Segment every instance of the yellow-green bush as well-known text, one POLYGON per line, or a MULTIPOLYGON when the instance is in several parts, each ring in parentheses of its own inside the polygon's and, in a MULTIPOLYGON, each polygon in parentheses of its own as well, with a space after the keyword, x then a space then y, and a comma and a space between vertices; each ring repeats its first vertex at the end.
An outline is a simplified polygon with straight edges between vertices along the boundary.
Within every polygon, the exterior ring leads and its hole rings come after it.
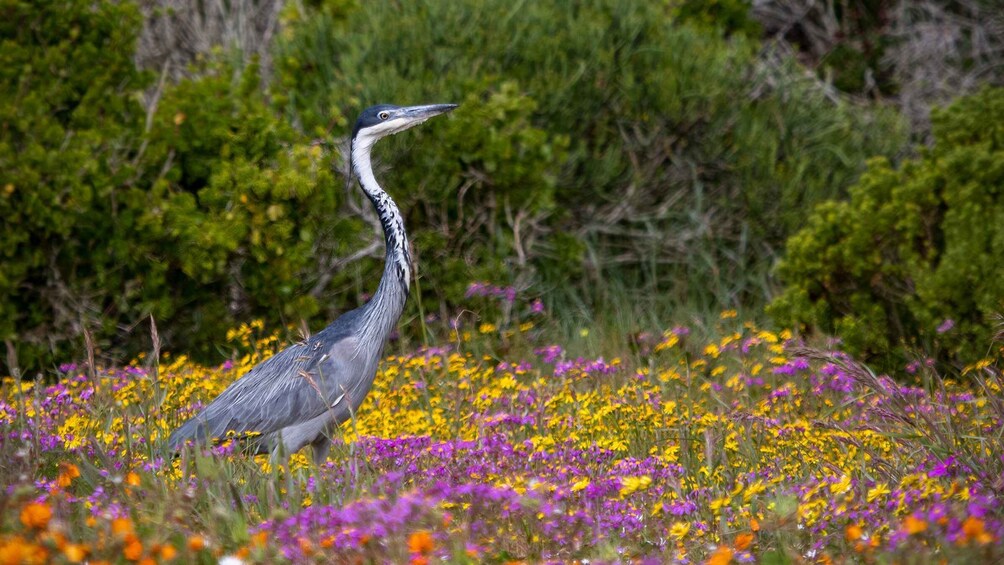
POLYGON ((0 337, 12 345, 21 365, 37 369, 68 357, 63 346, 90 330, 99 354, 130 352, 149 347, 147 315, 158 319, 163 344, 171 349, 207 353, 224 340, 225 330, 258 311, 273 321, 307 319, 319 311, 320 292, 310 293, 326 257, 347 255, 361 226, 337 213, 345 193, 330 164, 337 154, 317 146, 269 108, 254 66, 237 71, 224 64, 207 63, 188 80, 165 87, 148 113, 139 103, 143 91, 154 84, 149 75, 134 68, 133 51, 141 20, 134 5, 115 2, 77 2, 47 8, 15 3, 4 8, 0 98, 0 212, 6 225, 0 236, 0 337))
POLYGON ((150 80, 133 65, 132 54, 141 14, 133 5, 116 2, 80 2, 64 4, 4 3, 0 9, 0 174, 0 214, 4 226, 0 233, 0 337, 9 343, 28 342, 41 351, 94 323, 104 323, 104 331, 113 331, 117 318, 100 318, 117 301, 131 303, 142 289, 141 277, 135 270, 136 241, 126 235, 135 232, 136 213, 132 203, 143 199, 144 191, 138 185, 143 171, 136 161, 144 116, 137 94, 150 80))
POLYGON ((394 172, 381 176, 405 213, 419 264, 412 308, 447 313, 472 280, 535 281, 543 288, 586 295, 609 284, 632 289, 649 282, 640 311, 695 299, 723 303, 762 299, 764 273, 785 236, 801 224, 804 207, 842 193, 870 154, 892 154, 903 140, 894 115, 831 100, 792 60, 766 61, 738 2, 628 3, 601 0, 572 4, 463 1, 394 4, 337 2, 292 4, 284 11, 270 82, 262 85, 256 65, 235 69, 226 53, 198 64, 181 83, 159 86, 132 64, 140 13, 128 3, 74 1, 57 8, 4 5, 0 122, 0 210, 8 227, 0 237, 0 337, 12 343, 24 366, 41 367, 66 358, 64 345, 90 329, 100 353, 148 349, 146 316, 154 315, 166 348, 212 355, 228 327, 257 316, 272 326, 304 320, 314 327, 361 301, 379 272, 380 260, 339 261, 372 240, 369 225, 357 217, 345 198, 360 196, 332 169, 342 159, 336 150, 360 108, 373 103, 461 102, 452 116, 382 143, 377 150, 394 172))
POLYGON ((373 102, 463 101, 448 126, 427 129, 393 143, 409 147, 394 153, 391 192, 403 200, 411 229, 444 237, 437 248, 423 247, 419 252, 435 259, 421 267, 436 284, 465 278, 466 271, 507 258, 514 271, 530 270, 549 287, 586 295, 616 279, 629 288, 650 284, 644 295, 676 303, 698 300, 721 303, 763 300, 765 271, 786 237, 803 222, 806 208, 842 194, 861 171, 868 155, 893 155, 904 139, 896 117, 878 109, 832 100, 792 59, 763 59, 742 2, 637 3, 606 0, 560 3, 455 0, 404 4, 327 2, 317 9, 292 7, 285 12, 286 31, 276 49, 277 103, 315 136, 349 129, 344 117, 373 102), (523 151, 498 150, 527 125, 541 130, 541 135, 522 139, 523 151), (461 229, 454 222, 486 213, 495 218, 476 230, 461 229), (507 115, 484 110, 501 95, 518 102, 507 115), (519 199, 533 193, 533 204, 519 199))
POLYGON ((971 359, 986 352, 995 324, 992 317, 1004 310, 1004 200, 1004 89, 986 89, 933 114, 935 146, 921 149, 920 156, 894 168, 887 159, 874 159, 858 183, 850 189, 850 200, 820 204, 809 218, 806 226, 790 239, 779 272, 787 287, 771 308, 782 323, 816 327, 843 337, 851 351, 892 362, 905 348, 919 348, 944 359, 971 359))

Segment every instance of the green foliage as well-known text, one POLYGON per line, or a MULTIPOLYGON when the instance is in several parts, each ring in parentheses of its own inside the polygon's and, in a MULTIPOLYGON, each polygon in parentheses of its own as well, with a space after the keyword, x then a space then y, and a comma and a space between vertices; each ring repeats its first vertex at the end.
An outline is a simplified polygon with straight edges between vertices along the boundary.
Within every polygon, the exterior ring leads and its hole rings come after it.
POLYGON ((22 366, 40 368, 65 358, 64 347, 90 330, 100 353, 133 353, 150 347, 145 317, 154 315, 165 347, 205 355, 222 341, 227 329, 257 314, 273 323, 294 322, 319 314, 324 293, 323 267, 352 251, 362 224, 338 212, 344 198, 343 181, 331 172, 334 153, 312 143, 268 107, 255 66, 237 72, 223 64, 208 64, 182 83, 165 87, 149 114, 137 102, 153 81, 135 68, 132 58, 140 17, 129 4, 80 2, 47 10, 15 4, 5 8, 0 96, 0 171, 0 211, 7 227, 0 235, 0 336, 14 347, 22 366))
POLYGON ((757 38, 761 33, 760 25, 752 18, 751 11, 752 6, 750 0, 683 0, 676 3, 676 10, 675 14, 679 21, 721 30, 728 34, 740 34, 750 38, 757 38))
POLYGON ((333 171, 343 161, 336 148, 361 108, 374 103, 461 102, 457 112, 378 145, 378 174, 400 204, 415 243, 419 277, 411 312, 448 314, 473 279, 535 287, 557 311, 563 299, 586 315, 614 289, 645 289, 636 307, 649 312, 665 311, 666 305, 698 302, 697 311, 762 299, 774 251, 801 222, 803 208, 842 194, 869 155, 891 155, 903 140, 894 116, 829 99, 793 60, 765 60, 741 2, 624 3, 604 0, 567 4, 486 2, 366 3, 339 0, 284 7, 269 84, 262 84, 256 64, 237 69, 226 52, 211 54, 178 83, 161 85, 132 65, 140 14, 129 4, 77 1, 56 9, 4 3, 3 83, 0 87, 0 211, 11 228, 0 235, 0 335, 16 349, 24 367, 52 364, 66 344, 90 329, 100 353, 134 353, 148 347, 145 318, 155 316, 165 348, 211 355, 228 327, 255 317, 274 324, 308 322, 312 328, 359 303, 380 272, 380 260, 346 260, 372 239, 371 227, 356 211, 367 203, 333 171))
MULTIPOLYGON (((123 265, 137 252, 131 240, 122 236, 132 231, 136 216, 123 210, 143 195, 136 185, 140 174, 135 160, 143 115, 136 94, 149 83, 148 77, 137 71, 131 58, 141 15, 133 5, 116 2, 79 2, 66 5, 4 2, 0 7, 0 145, 0 213, 5 226, 0 235, 0 337, 10 343, 16 339, 44 348, 94 321, 88 314, 101 315, 109 305, 109 289, 116 289, 116 299, 128 303, 135 296, 134 273, 123 265)), ((115 328, 116 319, 112 317, 96 320, 106 332, 115 328)))
POLYGON ((786 255, 778 270, 787 288, 771 306, 780 323, 815 327, 842 336, 851 350, 891 363, 901 359, 905 349, 921 348, 942 359, 971 359, 985 353, 995 325, 991 317, 1004 308, 1004 269, 1000 260, 1004 251, 1004 89, 986 89, 975 95, 966 97, 933 115, 935 145, 896 169, 885 159, 874 159, 860 181, 850 190, 850 200, 824 203, 809 216, 806 226, 788 241, 786 255), (956 327, 946 332, 947 324, 938 329, 945 320, 953 320, 956 327))
POLYGON ((487 2, 366 3, 354 8, 332 5, 315 11, 290 8, 285 15, 289 29, 277 47, 277 103, 308 132, 345 134, 351 125, 343 118, 374 102, 464 101, 446 124, 430 126, 386 145, 409 150, 381 149, 394 157, 394 174, 387 176, 390 192, 402 200, 420 253, 437 253, 435 262, 419 265, 430 279, 455 290, 433 295, 453 299, 472 274, 496 271, 504 258, 514 257, 500 283, 528 272, 546 287, 596 297, 595 290, 614 278, 650 286, 653 299, 680 303, 695 300, 731 303, 763 299, 767 266, 787 235, 801 224, 804 207, 839 195, 856 178, 869 154, 892 155, 904 141, 902 129, 892 115, 831 100, 792 60, 772 67, 757 58, 759 44, 747 36, 745 23, 728 24, 729 39, 709 23, 720 10, 737 16, 742 2, 629 3, 598 0, 575 4, 487 2), (522 104, 491 117, 497 96, 522 104))
POLYGON ((185 81, 168 91, 161 100, 150 133, 148 154, 165 163, 163 175, 151 185, 141 222, 143 233, 158 244, 148 251, 173 294, 157 288, 150 296, 154 302, 142 308, 185 328, 174 344, 188 351, 220 342, 227 328, 256 313, 272 321, 309 319, 320 311, 319 292, 310 292, 318 277, 317 262, 346 253, 361 229, 357 222, 337 213, 343 199, 342 180, 332 173, 332 154, 306 139, 267 107, 254 66, 235 76, 227 67, 206 69, 198 79, 185 81))

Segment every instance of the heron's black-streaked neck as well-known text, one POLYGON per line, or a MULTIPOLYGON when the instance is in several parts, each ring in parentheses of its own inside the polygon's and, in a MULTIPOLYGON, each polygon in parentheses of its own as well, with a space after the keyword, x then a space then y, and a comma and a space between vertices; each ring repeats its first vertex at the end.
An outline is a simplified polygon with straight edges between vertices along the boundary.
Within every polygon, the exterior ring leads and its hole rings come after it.
POLYGON ((396 204, 387 192, 380 187, 373 173, 371 159, 371 149, 375 140, 358 136, 352 139, 351 165, 362 189, 376 210, 384 232, 386 255, 384 271, 374 296, 364 307, 365 312, 364 323, 368 334, 375 339, 384 339, 395 326, 403 310, 410 289, 411 259, 408 240, 402 216, 396 204))

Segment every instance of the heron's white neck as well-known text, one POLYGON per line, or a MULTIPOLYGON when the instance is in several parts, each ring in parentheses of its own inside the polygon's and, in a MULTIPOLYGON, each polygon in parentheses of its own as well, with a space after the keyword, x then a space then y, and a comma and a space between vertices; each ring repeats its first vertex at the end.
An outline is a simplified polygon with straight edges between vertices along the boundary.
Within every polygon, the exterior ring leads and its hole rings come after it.
POLYGON ((409 291, 411 271, 411 257, 403 220, 396 204, 388 194, 380 187, 373 173, 371 161, 371 149, 377 139, 361 133, 353 142, 351 152, 351 165, 359 180, 361 188, 373 205, 378 215, 384 232, 386 248, 386 259, 384 271, 377 290, 368 306, 367 325, 376 332, 386 334, 392 330, 401 314, 409 291))

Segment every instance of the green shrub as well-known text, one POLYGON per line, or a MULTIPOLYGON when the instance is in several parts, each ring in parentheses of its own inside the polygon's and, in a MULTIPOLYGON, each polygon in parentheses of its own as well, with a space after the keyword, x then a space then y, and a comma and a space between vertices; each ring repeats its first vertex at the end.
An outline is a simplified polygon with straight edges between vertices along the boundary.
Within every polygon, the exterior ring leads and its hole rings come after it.
POLYGON ((151 246, 144 252, 158 276, 157 282, 132 309, 153 313, 162 322, 173 349, 204 353, 222 341, 227 329, 253 317, 261 317, 273 324, 313 319, 321 310, 322 289, 314 289, 328 263, 350 253, 364 226, 339 211, 345 198, 342 179, 331 170, 336 153, 312 143, 268 107, 254 65, 236 74, 225 65, 215 65, 169 89, 160 101, 148 137, 147 159, 163 165, 146 194, 137 229, 151 246))
POLYGON ((392 173, 377 172, 400 203, 415 244, 419 276, 409 314, 450 312, 472 279, 569 294, 583 306, 608 288, 645 288, 638 309, 699 299, 717 305, 763 297, 767 267, 784 238, 802 222, 802 208, 843 193, 869 154, 892 154, 903 140, 894 116, 830 99, 793 61, 764 59, 740 10, 743 2, 629 3, 599 0, 572 4, 447 1, 402 4, 333 2, 287 5, 270 84, 262 85, 256 65, 241 69, 225 63, 246 59, 219 52, 189 71, 190 78, 160 89, 131 63, 140 16, 130 4, 80 1, 53 8, 5 5, 0 96, 0 210, 10 228, 0 235, 0 333, 29 367, 67 359, 68 346, 90 329, 100 353, 132 354, 148 347, 145 318, 155 316, 165 347, 211 358, 229 326, 257 317, 274 326, 304 321, 314 328, 362 300, 381 270, 380 260, 344 261, 372 239, 371 226, 357 215, 361 194, 333 171, 342 159, 335 149, 361 108, 374 103, 462 102, 456 113, 379 145, 392 173), (723 29, 713 23, 718 12, 729 15, 723 29), (149 112, 139 101, 158 93, 149 112))
POLYGON ((13 347, 17 343, 31 343, 35 353, 23 352, 24 361, 31 365, 40 353, 88 327, 100 326, 99 334, 114 331, 118 318, 102 316, 111 301, 109 289, 117 289, 117 300, 129 302, 140 284, 127 266, 134 252, 129 236, 136 216, 125 210, 143 194, 136 186, 140 171, 136 162, 144 115, 137 95, 150 81, 134 67, 132 57, 140 16, 137 8, 127 3, 102 1, 67 3, 4 3, 0 10, 0 184, 0 213, 5 227, 0 232, 0 337, 13 347))
POLYGON ((905 140, 897 118, 886 112, 833 100, 792 60, 762 60, 736 2, 637 3, 596 0, 569 4, 463 0, 415 3, 366 2, 352 8, 332 3, 315 10, 290 7, 284 15, 288 27, 277 47, 275 101, 311 135, 345 134, 358 108, 380 102, 463 101, 447 124, 430 127, 387 145, 406 144, 408 151, 395 151, 389 190, 402 201, 421 253, 435 253, 436 260, 419 266, 435 284, 453 289, 434 296, 454 300, 472 274, 512 256, 506 278, 531 273, 542 286, 588 295, 614 278, 652 286, 643 294, 661 302, 763 300, 767 268, 786 237, 801 224, 806 207, 841 194, 862 170, 867 155, 892 155, 905 140), (710 24, 718 11, 728 12, 728 38, 710 24), (498 96, 522 104, 492 114, 498 96), (523 149, 500 151, 502 143, 523 149))
POLYGON ((990 318, 1004 308, 1004 178, 1004 89, 986 89, 933 114, 934 147, 922 149, 920 156, 895 169, 886 159, 875 159, 850 193, 850 200, 822 204, 809 216, 806 226, 788 241, 785 257, 778 269, 786 288, 770 307, 780 322, 818 328, 844 338, 851 351, 889 363, 901 360, 905 351, 920 348, 944 360, 971 360, 987 351, 994 324, 990 318))
MULTIPOLYGON (((208 63, 192 72, 193 78, 165 87, 149 114, 139 103, 143 90, 153 85, 150 77, 135 68, 132 56, 141 19, 136 8, 124 3, 82 1, 49 8, 15 4, 4 7, 0 95, 0 211, 6 227, 0 234, 0 337, 12 347, 23 368, 40 369, 80 354, 83 331, 90 331, 99 355, 131 355, 150 347, 147 316, 156 317, 164 347, 206 356, 224 341, 227 329, 257 316, 277 325, 330 314, 324 307, 330 281, 322 275, 357 247, 363 224, 341 211, 345 193, 342 179, 331 171, 336 152, 322 149, 269 108, 254 65, 239 72, 222 63, 208 63)), ((339 307, 358 299, 359 293, 349 293, 339 307)))

